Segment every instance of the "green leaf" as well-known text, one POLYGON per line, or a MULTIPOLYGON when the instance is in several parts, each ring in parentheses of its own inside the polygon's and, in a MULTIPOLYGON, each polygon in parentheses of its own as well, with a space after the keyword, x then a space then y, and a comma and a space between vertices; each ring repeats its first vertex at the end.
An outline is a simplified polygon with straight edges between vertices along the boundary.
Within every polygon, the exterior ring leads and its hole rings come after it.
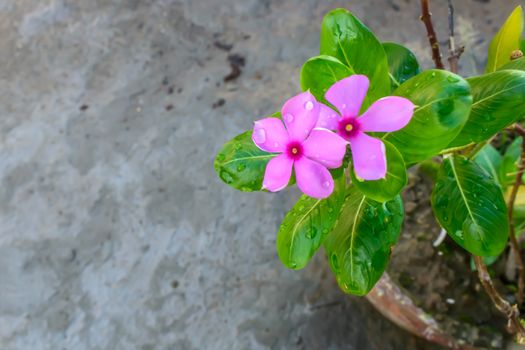
POLYGON ((497 69, 498 71, 503 70, 518 70, 525 71, 525 57, 523 57, 518 59, 510 61, 510 62, 502 66, 497 69))
POLYGON ((500 181, 504 189, 513 184, 516 178, 518 167, 517 163, 518 163, 521 152, 522 137, 518 137, 511 143, 505 152, 502 159, 502 163, 500 169, 500 181))
POLYGON ((353 71, 347 66, 340 62, 337 58, 325 55, 321 55, 309 59, 303 66, 301 72, 301 86, 304 91, 309 90, 315 97, 319 101, 323 103, 328 104, 324 96, 329 87, 330 87, 336 82, 353 74, 353 71))
POLYGON ((392 89, 396 88, 410 78, 420 73, 420 67, 416 57, 408 48, 396 43, 387 42, 382 44, 387 56, 390 77, 392 89))
POLYGON ((355 171, 352 166, 351 175, 352 183, 365 195, 369 198, 379 202, 384 202, 395 198, 401 191, 407 183, 407 175, 405 163, 402 156, 396 148, 391 144, 389 142, 383 141, 386 149, 387 165, 387 175, 384 179, 373 181, 366 181, 360 180, 355 176, 355 171))
POLYGON ((491 145, 487 143, 480 151, 476 156, 474 160, 481 168, 485 170, 488 175, 493 178, 496 183, 502 188, 500 178, 500 174, 502 163, 502 155, 491 145))
POLYGON ((507 216, 507 209, 501 189, 492 178, 475 163, 462 156, 452 156, 444 159, 431 200, 434 213, 440 224, 457 243, 469 252, 478 256, 495 256, 502 252, 506 245, 509 233, 509 224, 507 216))
POLYGON ((350 187, 337 224, 335 228, 325 241, 325 249, 330 262, 331 268, 335 275, 341 289, 347 293, 363 296, 368 293, 383 274, 390 256, 391 248, 398 240, 404 216, 403 204, 401 199, 398 195, 394 200, 384 203, 376 202, 366 197, 354 187, 350 187))
POLYGON ((346 190, 345 187, 346 180, 342 168, 334 171, 334 191, 330 197, 321 200, 303 195, 285 217, 279 229, 276 243, 278 255, 285 266, 292 269, 301 269, 306 265, 324 241, 327 236, 332 230, 339 217, 340 210, 344 202, 346 190))
POLYGON ((525 39, 521 39, 520 42, 520 50, 525 53, 525 39))
POLYGON ((472 99, 468 83, 458 75, 442 70, 429 70, 411 78, 394 91, 395 95, 406 97, 417 106, 410 122, 406 127, 398 131, 384 135, 384 139, 390 142, 399 150, 408 165, 422 161, 439 153, 452 141, 461 130, 466 122, 471 106, 472 99))
POLYGON ((521 119, 525 116, 525 77, 525 71, 509 70, 503 70, 489 74, 467 79, 471 87, 473 99, 472 109, 467 122, 459 134, 448 147, 452 148, 459 147, 487 140, 502 129, 521 119))
POLYGON ((351 13, 344 9, 337 9, 326 14, 323 20, 321 31, 320 50, 321 54, 335 57, 357 74, 365 74, 370 80, 370 87, 365 100, 363 108, 367 107, 374 101, 390 93, 390 84, 387 59, 382 45, 370 30, 351 13))
POLYGON ((262 189, 262 183, 266 166, 270 159, 276 156, 276 154, 264 152, 257 147, 252 140, 252 130, 243 133, 237 136, 225 144, 215 159, 214 166, 216 172, 223 182, 239 190, 247 192, 254 191, 258 191, 262 189))
POLYGON ((524 24, 523 12, 521 6, 517 6, 511 14, 490 43, 488 55, 488 61, 486 69, 486 73, 490 73, 496 71, 501 66, 509 62, 511 54, 513 51, 520 48, 520 42, 524 24))

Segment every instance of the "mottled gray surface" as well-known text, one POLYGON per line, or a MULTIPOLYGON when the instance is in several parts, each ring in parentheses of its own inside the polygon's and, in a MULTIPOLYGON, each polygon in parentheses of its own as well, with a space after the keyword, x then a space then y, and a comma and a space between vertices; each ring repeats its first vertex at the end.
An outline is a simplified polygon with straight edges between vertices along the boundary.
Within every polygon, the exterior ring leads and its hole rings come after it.
MULTIPOLYGON (((424 66, 430 66, 423 27, 419 21, 417 1, 393 0, 345 1, 197 0, 171 1, 121 0, 0 0, 0 349, 414 349, 427 347, 381 318, 365 302, 339 293, 321 253, 308 268, 299 272, 288 271, 279 264, 274 245, 277 226, 298 193, 293 190, 274 195, 238 193, 219 182, 212 170, 213 157, 223 142, 252 126, 252 120, 277 110, 285 97, 299 92, 299 66, 317 52, 319 27, 323 13, 337 6, 348 6, 373 28, 381 39, 402 41, 417 52, 424 66), (230 71, 226 52, 213 44, 217 41, 233 45, 231 52, 247 58, 240 78, 225 84, 223 79, 230 71)), ((459 32, 469 47, 464 57, 463 72, 470 74, 483 64, 487 40, 482 33, 491 33, 517 2, 457 0, 459 32)), ((442 39, 446 29, 445 0, 432 2, 442 39)))

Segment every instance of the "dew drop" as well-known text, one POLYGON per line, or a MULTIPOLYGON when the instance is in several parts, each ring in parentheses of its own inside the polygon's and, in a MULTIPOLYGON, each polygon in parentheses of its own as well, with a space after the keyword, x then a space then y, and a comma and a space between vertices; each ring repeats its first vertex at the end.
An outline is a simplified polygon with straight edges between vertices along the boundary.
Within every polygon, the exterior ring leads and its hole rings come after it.
POLYGON ((308 101, 304 104, 304 108, 308 111, 311 111, 313 109, 314 105, 312 101, 308 101))
POLYGON ((237 167, 237 171, 240 172, 244 171, 246 168, 246 164, 242 163, 240 163, 237 167))
POLYGON ((346 109, 347 105, 346 104, 342 104, 341 108, 342 106, 342 109, 346 109))
POLYGON ((287 123, 292 123, 294 120, 294 116, 292 114, 288 113, 286 114, 285 114, 284 118, 287 123))
POLYGON ((224 161, 225 157, 225 155, 221 153, 219 154, 218 154, 216 158, 217 160, 217 161, 221 162, 224 161))
POLYGON ((323 182, 322 186, 325 188, 329 188, 330 186, 330 182, 328 181, 324 181, 326 182, 323 182))
POLYGON ((262 128, 258 128, 254 130, 254 134, 253 137, 255 142, 261 144, 265 143, 266 139, 266 133, 264 129, 262 128))
POLYGON ((233 179, 232 175, 228 172, 223 170, 224 171, 221 171, 219 175, 220 177, 225 183, 230 184, 232 183, 234 179, 233 179))

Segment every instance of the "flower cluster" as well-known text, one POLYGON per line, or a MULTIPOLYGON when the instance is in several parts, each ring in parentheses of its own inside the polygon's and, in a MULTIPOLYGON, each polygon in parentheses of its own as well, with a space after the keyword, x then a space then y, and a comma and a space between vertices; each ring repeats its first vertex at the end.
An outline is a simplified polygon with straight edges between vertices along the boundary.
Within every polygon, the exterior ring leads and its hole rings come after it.
POLYGON ((269 161, 264 174, 263 188, 274 193, 286 187, 294 169, 297 184, 301 191, 309 196, 320 199, 330 196, 334 187, 333 179, 328 169, 340 168, 348 145, 350 146, 353 166, 357 178, 364 180, 378 180, 384 178, 387 172, 387 163, 384 143, 380 139, 367 135, 366 132, 392 132, 400 129, 408 124, 413 114, 414 106, 410 99, 394 96, 385 97, 375 101, 361 116, 359 113, 368 91, 369 81, 365 75, 354 75, 334 83, 326 92, 325 98, 336 110, 317 101, 313 95, 308 91, 295 96, 288 100, 281 109, 282 120, 278 118, 265 118, 255 122, 252 138, 257 147, 266 152, 281 153, 269 161))

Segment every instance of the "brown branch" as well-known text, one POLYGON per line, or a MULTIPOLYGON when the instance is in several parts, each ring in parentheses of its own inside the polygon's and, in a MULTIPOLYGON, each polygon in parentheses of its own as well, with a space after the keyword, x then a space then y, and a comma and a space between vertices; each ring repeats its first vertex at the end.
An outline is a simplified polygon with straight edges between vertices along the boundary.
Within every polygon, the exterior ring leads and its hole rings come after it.
POLYGON ((483 261, 482 257, 473 256, 474 261, 478 274, 479 279, 483 287, 497 309, 507 317, 508 321, 508 327, 509 331, 516 334, 516 341, 520 344, 525 344, 525 329, 521 322, 519 310, 516 305, 512 306, 501 296, 494 286, 486 266, 483 261))
POLYGON ((420 18, 426 27, 427 35, 432 51, 432 58, 435 64, 435 67, 439 69, 443 69, 445 68, 442 62, 442 58, 440 50, 439 44, 433 25, 431 18, 431 14, 429 10, 429 0, 421 0, 421 6, 422 14, 420 18))
POLYGON ((519 274, 518 279, 518 283, 517 300, 520 305, 522 304, 525 287, 525 267, 520 252, 519 244, 515 232, 513 216, 514 206, 516 198, 519 188, 522 184, 522 178, 525 171, 525 130, 517 124, 514 125, 514 130, 523 137, 522 142, 522 148, 518 170, 511 192, 508 203, 509 233, 511 252, 509 259, 515 259, 516 266, 519 274))
POLYGON ((449 20, 449 55, 448 60, 450 68, 450 71, 454 73, 458 73, 458 63, 461 56, 464 51, 464 46, 460 46, 460 47, 456 49, 455 40, 454 17, 454 8, 452 2, 452 0, 448 0, 449 20))

